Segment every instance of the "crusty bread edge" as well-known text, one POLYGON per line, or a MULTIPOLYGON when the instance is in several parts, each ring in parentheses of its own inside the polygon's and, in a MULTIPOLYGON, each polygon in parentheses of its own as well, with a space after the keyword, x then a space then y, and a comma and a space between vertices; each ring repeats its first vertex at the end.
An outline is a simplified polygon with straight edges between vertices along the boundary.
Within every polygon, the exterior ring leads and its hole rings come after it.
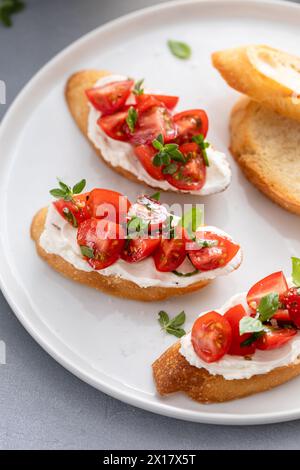
MULTIPOLYGON (((268 176, 263 174, 260 170, 259 163, 259 158, 256 165, 248 163, 247 154, 251 154, 255 153, 254 143, 248 138, 247 121, 251 100, 247 97, 241 97, 232 110, 230 120, 230 152, 239 165, 248 180, 273 201, 285 209, 293 213, 300 215, 300 203, 294 198, 292 193, 290 194, 281 192, 277 186, 271 185, 268 176)), ((256 153, 259 154, 259 149, 256 153)))
POLYGON ((250 395, 269 390, 282 384, 294 378, 300 374, 300 361, 291 365, 276 368, 265 374, 255 375, 248 379, 244 379, 226 380, 222 375, 213 375, 203 368, 198 368, 189 364, 179 351, 180 349, 180 341, 178 341, 163 353, 152 365, 154 379, 158 393, 162 396, 178 392, 183 392, 196 401, 203 404, 214 403, 219 403, 245 397, 250 395))
POLYGON ((86 272, 77 269, 71 264, 58 255, 47 253, 41 246, 39 242, 42 233, 44 229, 47 213, 47 208, 42 208, 34 217, 31 226, 31 236, 35 243, 37 252, 41 258, 45 260, 51 267, 66 277, 74 281, 102 291, 108 294, 123 298, 144 301, 157 301, 166 299, 174 296, 186 294, 197 291, 204 287, 212 281, 209 280, 201 280, 185 287, 164 287, 156 286, 143 288, 131 281, 115 276, 106 276, 102 275, 98 272, 86 272))

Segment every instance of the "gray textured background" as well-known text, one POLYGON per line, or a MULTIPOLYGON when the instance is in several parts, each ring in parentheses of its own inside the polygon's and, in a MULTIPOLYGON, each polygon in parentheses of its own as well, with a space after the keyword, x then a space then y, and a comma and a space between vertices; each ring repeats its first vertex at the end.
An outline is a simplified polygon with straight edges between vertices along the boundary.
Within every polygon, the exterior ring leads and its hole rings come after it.
MULTIPOLYGON (((158 449, 162 448, 171 449, 300 449, 300 421, 274 425, 247 427, 226 427, 188 423, 155 415, 119 402, 83 383, 60 366, 38 346, 20 324, 0 293, 0 338, 7 344, 7 364, 0 366, 0 449, 7 449, 158 449)), ((155 0, 27 0, 27 10, 14 17, 14 26, 11 30, 0 27, 0 78, 7 83, 7 106, 0 105, 0 119, 4 115, 9 105, 19 91, 38 69, 63 48, 82 35, 101 24, 130 11, 162 2, 155 0)))

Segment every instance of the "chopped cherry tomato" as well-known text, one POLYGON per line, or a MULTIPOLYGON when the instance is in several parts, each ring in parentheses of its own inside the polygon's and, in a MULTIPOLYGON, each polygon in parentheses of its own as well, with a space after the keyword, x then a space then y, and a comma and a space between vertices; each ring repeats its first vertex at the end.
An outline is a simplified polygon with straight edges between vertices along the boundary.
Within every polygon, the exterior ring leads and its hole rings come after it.
POLYGON ((264 334, 256 341, 256 347, 261 350, 268 350, 278 348, 282 346, 286 343, 291 340, 293 336, 297 334, 297 330, 294 328, 270 328, 269 331, 264 334))
POLYGON ((208 363, 214 362, 219 360, 229 351, 232 338, 232 330, 230 324, 226 318, 218 313, 213 311, 205 314, 197 319, 193 326, 191 334, 191 339, 193 347, 197 355, 204 361, 208 363))
POLYGON ((76 227, 85 220, 89 218, 90 216, 89 210, 87 205, 87 201, 89 197, 89 193, 83 193, 85 194, 75 195, 72 201, 66 201, 63 199, 58 200, 53 203, 58 212, 72 225, 76 227))
POLYGON ((100 219, 106 218, 120 224, 126 223, 127 214, 129 209, 131 205, 127 197, 118 192, 104 189, 95 189, 90 192, 87 205, 92 218, 93 217, 100 219))
POLYGON ((154 239, 150 238, 134 238, 134 239, 126 241, 121 257, 124 260, 129 263, 132 263, 140 261, 150 256, 156 249, 160 243, 160 239, 158 238, 154 239))
POLYGON ((162 239, 157 249, 154 254, 154 259, 155 265, 157 270, 161 272, 170 272, 175 270, 181 265, 184 260, 186 255, 186 251, 185 247, 187 239, 187 236, 183 228, 177 227, 176 228, 175 234, 174 238, 166 239, 162 239))
POLYGON ((86 252, 90 252, 91 256, 86 256, 88 263, 96 270, 101 270, 115 263, 119 258, 125 242, 125 234, 121 226, 111 221, 101 220, 94 218, 90 218, 79 225, 77 236, 77 241, 80 246, 86 248, 86 252))
POLYGON ((182 153, 187 159, 187 163, 177 163, 178 168, 176 172, 172 174, 166 174, 165 179, 173 186, 179 189, 184 190, 200 190, 205 183, 206 177, 206 168, 199 146, 195 143, 187 143, 180 146, 179 149, 182 153))
POLYGON ((93 88, 86 90, 86 94, 89 100, 97 110, 101 111, 102 115, 108 114, 112 114, 121 109, 124 105, 130 94, 132 88, 134 84, 134 80, 126 80, 122 81, 112 82, 102 86, 93 88))
POLYGON ((300 289, 297 287, 291 287, 290 289, 280 297, 280 301, 284 304, 288 312, 288 314, 290 318, 297 327, 300 328, 300 289))
POLYGON ((242 343, 251 337, 251 333, 247 333, 240 335, 240 331, 239 326, 240 321, 243 317, 248 316, 243 306, 240 304, 231 308, 224 314, 224 318, 226 318, 231 325, 232 333, 232 339, 228 354, 233 355, 237 355, 244 356, 254 354, 256 347, 254 342, 248 346, 241 346, 242 343))
POLYGON ((247 295, 247 302, 250 308, 256 310, 262 297, 263 297, 272 292, 278 293, 279 295, 283 294, 287 291, 288 287, 286 279, 282 271, 271 274, 264 278, 251 287, 247 295))
POLYGON ((168 142, 176 137, 177 133, 177 129, 174 123, 172 114, 170 112, 165 106, 157 105, 149 108, 144 111, 139 113, 137 124, 133 133, 130 132, 128 128, 128 137, 130 142, 135 145, 150 144, 159 134, 163 135, 164 142, 168 142))
POLYGON ((196 269, 203 271, 207 271, 219 268, 224 266, 230 262, 239 251, 240 247, 227 238, 208 231, 201 230, 197 230, 196 234, 196 238, 199 242, 196 242, 189 244, 188 251, 189 258, 196 269), (212 246, 203 247, 197 250, 200 241, 207 244, 211 243, 212 246))
POLYGON ((126 119, 128 114, 127 110, 122 111, 110 115, 101 116, 97 122, 97 123, 107 135, 113 139, 123 141, 128 141, 128 127, 126 123, 126 119))
POLYGON ((164 176, 162 172, 162 167, 158 167, 153 165, 153 159, 155 155, 158 152, 151 146, 153 145, 140 145, 136 147, 135 148, 135 153, 141 163, 145 169, 151 177, 157 180, 165 180, 164 176))
POLYGON ((278 321, 278 322, 285 323, 290 323, 292 320, 287 309, 279 309, 272 317, 272 319, 274 319, 278 321))
POLYGON ((178 102, 179 98, 176 96, 159 95, 155 94, 141 94, 136 97, 137 101, 137 106, 139 111, 142 112, 149 108, 150 107, 161 104, 161 103, 167 108, 170 110, 174 109, 178 102))
POLYGON ((144 195, 137 198, 136 203, 132 205, 128 213, 128 217, 132 217, 136 216, 144 221, 149 224, 149 231, 153 236, 161 228, 165 221, 169 218, 169 214, 166 208, 156 200, 144 195))
POLYGON ((178 128, 178 135, 177 140, 179 144, 187 142, 191 140, 194 135, 201 134, 206 137, 208 129, 208 118, 205 110, 195 109, 178 113, 174 115, 174 121, 178 128))

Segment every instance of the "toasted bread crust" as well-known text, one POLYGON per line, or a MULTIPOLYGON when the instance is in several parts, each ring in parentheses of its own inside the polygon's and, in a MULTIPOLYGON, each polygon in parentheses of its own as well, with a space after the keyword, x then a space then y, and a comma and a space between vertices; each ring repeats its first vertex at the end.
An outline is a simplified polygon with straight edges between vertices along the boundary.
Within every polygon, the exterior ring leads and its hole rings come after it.
POLYGON ((300 121, 300 100, 296 91, 294 92, 286 86, 266 75, 259 68, 258 62, 261 58, 276 68, 276 65, 293 69, 299 74, 299 82, 300 80, 300 60, 299 58, 273 48, 263 45, 252 46, 252 45, 219 51, 212 54, 212 61, 214 66, 220 73, 227 83, 236 90, 246 95, 284 116, 300 121))
POLYGON ((68 278, 74 281, 102 291, 108 294, 124 298, 143 301, 154 301, 163 300, 173 296, 187 294, 198 290, 206 286, 211 281, 207 280, 198 281, 186 287, 152 287, 142 288, 131 281, 114 276, 104 276, 97 272, 86 272, 77 269, 58 255, 47 253, 41 246, 39 242, 40 237, 44 229, 47 212, 47 208, 43 208, 37 213, 33 219, 31 227, 31 238, 35 241, 37 253, 54 269, 68 278))
MULTIPOLYGON (((117 172, 121 175, 134 182, 145 185, 144 181, 140 180, 132 173, 119 166, 114 166, 104 159, 100 151, 88 137, 88 119, 89 113, 88 100, 84 91, 93 87, 98 80, 105 76, 110 74, 110 72, 93 70, 83 70, 85 71, 80 71, 74 74, 68 79, 65 90, 65 97, 70 111, 76 123, 83 134, 92 146, 98 155, 108 167, 117 172)), ((162 191, 162 189, 155 186, 150 186, 156 189, 162 191)), ((165 192, 173 192, 171 189, 165 192)))
POLYGON ((300 123, 288 119, 243 96, 233 108, 230 121, 230 134, 231 138, 230 149, 232 154, 246 176, 256 187, 276 203, 292 213, 300 214, 300 170, 299 161, 300 153, 299 149, 300 139, 300 123))
POLYGON ((173 345, 153 363, 153 373, 158 393, 161 395, 165 395, 177 392, 184 392, 194 400, 204 404, 222 402, 240 398, 271 389, 292 379, 300 374, 300 362, 286 366, 277 368, 266 374, 257 375, 253 376, 249 379, 231 380, 226 380, 220 375, 212 375, 204 368, 198 368, 190 365, 184 357, 179 353, 180 345, 179 341, 173 345))

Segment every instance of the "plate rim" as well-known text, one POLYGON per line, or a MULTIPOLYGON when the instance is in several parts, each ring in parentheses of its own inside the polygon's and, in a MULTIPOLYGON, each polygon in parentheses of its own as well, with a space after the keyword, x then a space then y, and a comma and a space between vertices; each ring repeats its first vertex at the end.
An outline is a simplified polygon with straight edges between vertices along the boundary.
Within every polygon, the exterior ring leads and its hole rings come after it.
MULTIPOLYGON (((11 267, 4 256, 5 261, 0 268, 0 287, 3 294, 10 307, 20 322, 37 343, 61 365, 77 377, 97 389, 121 401, 145 410, 172 418, 201 423, 227 425, 250 425, 274 423, 293 420, 300 418, 300 408, 293 411, 280 411, 247 415, 247 414, 236 415, 231 413, 212 413, 204 411, 189 410, 168 405, 162 401, 151 402, 141 395, 135 396, 135 392, 127 390, 123 391, 114 385, 96 379, 79 365, 75 365, 72 360, 61 351, 57 351, 52 340, 52 332, 48 337, 44 337, 42 332, 34 326, 23 310, 21 305, 15 301, 14 296, 6 281, 7 275, 5 271, 11 267)), ((137 10, 112 20, 90 31, 71 43, 53 57, 33 75, 17 95, 3 117, 0 127, 0 142, 4 138, 16 111, 27 95, 46 74, 66 56, 70 55, 79 47, 97 35, 139 17, 146 17, 151 13, 183 6, 189 4, 205 4, 209 6, 213 4, 228 5, 236 3, 242 4, 244 8, 249 5, 257 5, 257 7, 278 6, 287 10, 300 10, 300 5, 289 1, 275 0, 175 0, 137 10)), ((0 252, 4 253, 4 249, 1 230, 0 237, 0 252)), ((9 176, 9 172, 0 177, 4 182, 9 176)), ((4 165, 10 163, 3 161, 4 165)), ((63 344, 59 339, 60 344, 63 344)))

